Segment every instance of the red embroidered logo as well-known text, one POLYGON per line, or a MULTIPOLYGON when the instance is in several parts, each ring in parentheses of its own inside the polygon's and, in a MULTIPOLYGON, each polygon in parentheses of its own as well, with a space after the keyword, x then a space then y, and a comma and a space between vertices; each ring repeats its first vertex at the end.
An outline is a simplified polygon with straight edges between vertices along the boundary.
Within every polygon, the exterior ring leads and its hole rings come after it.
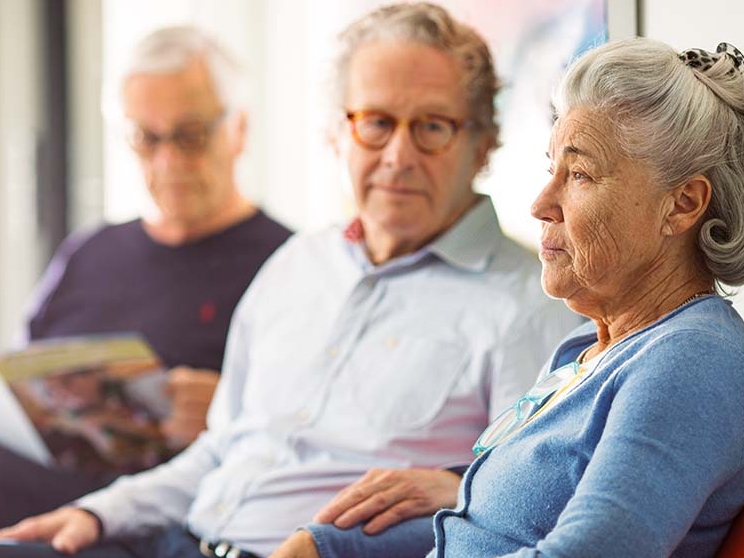
POLYGON ((215 318, 217 314, 217 310, 216 305, 212 302, 204 302, 199 308, 199 321, 204 324, 212 322, 215 318))

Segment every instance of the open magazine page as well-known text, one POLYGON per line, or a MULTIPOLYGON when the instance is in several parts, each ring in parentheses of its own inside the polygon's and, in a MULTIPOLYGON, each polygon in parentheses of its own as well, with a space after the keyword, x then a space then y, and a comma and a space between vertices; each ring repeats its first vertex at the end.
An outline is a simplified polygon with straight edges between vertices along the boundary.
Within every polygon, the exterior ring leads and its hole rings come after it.
POLYGON ((0 375, 0 420, 2 424, 0 431, 0 445, 14 452, 39 463, 48 466, 54 464, 54 459, 46 445, 21 405, 0 375))
MULTIPOLYGON (((159 420, 168 413, 168 399, 165 392, 166 373, 156 355, 140 336, 127 334, 66 338, 34 342, 24 349, 0 356, 0 374, 46 448, 58 465, 96 475, 132 473, 152 466, 168 458, 174 453, 167 445, 159 429, 159 420)), ((16 430, 14 442, 6 442, 0 435, 0 443, 34 458, 42 454, 29 435, 26 451, 18 449, 19 436, 16 430)), ((8 404, 0 409, 0 414, 18 412, 18 408, 8 404)), ((3 424, 22 424, 24 418, 17 417, 3 424)))

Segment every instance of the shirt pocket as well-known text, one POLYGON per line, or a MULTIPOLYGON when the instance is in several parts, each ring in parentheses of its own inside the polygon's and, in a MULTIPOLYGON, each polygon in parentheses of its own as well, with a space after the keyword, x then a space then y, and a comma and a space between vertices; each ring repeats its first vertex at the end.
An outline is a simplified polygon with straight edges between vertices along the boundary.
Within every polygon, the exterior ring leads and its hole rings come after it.
POLYGON ((363 350, 356 351, 349 362, 350 388, 353 404, 363 415, 366 423, 385 432, 390 431, 396 432, 422 428, 432 423, 445 405, 469 360, 469 354, 465 346, 455 342, 419 337, 404 337, 392 338, 376 337, 367 341, 363 350))

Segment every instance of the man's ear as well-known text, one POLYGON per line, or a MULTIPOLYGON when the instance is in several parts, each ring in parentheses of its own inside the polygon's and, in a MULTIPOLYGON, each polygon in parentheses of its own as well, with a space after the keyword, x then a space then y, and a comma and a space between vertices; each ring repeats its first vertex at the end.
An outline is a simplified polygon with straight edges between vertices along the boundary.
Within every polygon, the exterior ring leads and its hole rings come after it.
POLYGON ((332 122, 326 130, 326 139, 334 154, 338 159, 342 159, 345 155, 347 146, 348 136, 345 132, 346 120, 332 122))
POLYGON ((335 157, 340 158, 341 156, 341 151, 339 134, 337 130, 331 131, 330 130, 326 132, 326 140, 332 151, 335 157))
POLYGON ((235 156, 238 156, 244 149, 246 145, 248 132, 248 116, 246 111, 241 110, 231 117, 229 132, 230 142, 232 150, 235 156))
POLYGON ((474 168, 473 179, 481 171, 483 170, 488 163, 488 156, 494 146, 494 140, 491 134, 486 134, 484 133, 474 140, 476 142, 474 156, 474 168))
POLYGON ((681 235, 695 226, 706 212, 711 198, 712 186, 708 178, 703 175, 695 175, 683 184, 669 191, 670 199, 669 210, 665 218, 662 233, 668 236, 681 235))

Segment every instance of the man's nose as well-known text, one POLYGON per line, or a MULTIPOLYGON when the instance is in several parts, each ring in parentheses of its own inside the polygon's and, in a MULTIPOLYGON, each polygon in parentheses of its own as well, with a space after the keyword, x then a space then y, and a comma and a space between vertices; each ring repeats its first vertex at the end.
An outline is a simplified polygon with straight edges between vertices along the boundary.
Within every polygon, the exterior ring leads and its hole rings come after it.
POLYGON ((154 147, 150 157, 151 163, 162 169, 166 169, 183 164, 187 157, 184 153, 172 139, 159 141, 154 147))
POLYGON ((393 131, 392 135, 387 143, 383 148, 382 155, 382 162, 387 165, 398 167, 408 167, 413 165, 420 154, 419 150, 416 146, 410 130, 408 126, 401 124, 393 131))

